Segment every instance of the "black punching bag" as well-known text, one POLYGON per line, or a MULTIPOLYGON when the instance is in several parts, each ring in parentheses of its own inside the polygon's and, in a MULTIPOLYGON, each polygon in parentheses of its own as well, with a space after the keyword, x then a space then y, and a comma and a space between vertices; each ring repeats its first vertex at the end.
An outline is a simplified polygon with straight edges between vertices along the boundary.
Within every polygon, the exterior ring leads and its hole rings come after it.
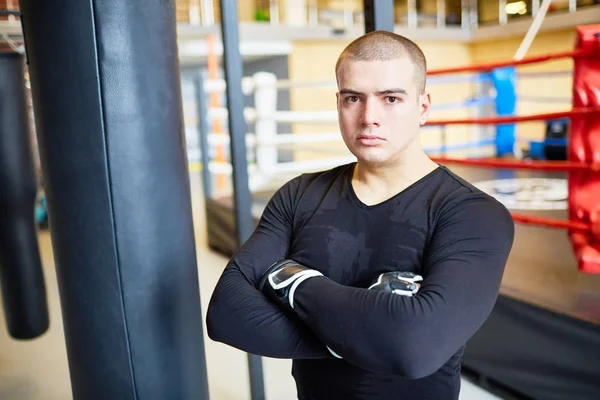
POLYGON ((0 278, 2 298, 7 326, 11 336, 17 339, 30 339, 38 337, 48 329, 49 323, 45 286, 38 245, 34 213, 37 185, 33 162, 25 92, 24 63, 23 56, 17 53, 0 51, 0 278))
POLYGON ((22 0, 20 4, 27 52, 38 139, 61 304, 73 396, 75 400, 145 400, 158 399, 199 400, 208 398, 202 323, 191 200, 183 121, 180 73, 177 48, 174 0, 22 0))

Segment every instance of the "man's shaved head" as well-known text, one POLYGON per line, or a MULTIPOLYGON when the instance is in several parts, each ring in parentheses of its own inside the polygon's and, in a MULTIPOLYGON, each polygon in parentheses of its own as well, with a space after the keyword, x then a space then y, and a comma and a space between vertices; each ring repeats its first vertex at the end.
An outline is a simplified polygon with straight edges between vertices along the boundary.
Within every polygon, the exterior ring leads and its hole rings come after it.
POLYGON ((335 67, 336 77, 338 73, 340 66, 345 60, 356 61, 386 61, 403 58, 408 58, 414 66, 414 75, 415 83, 419 93, 423 93, 425 90, 427 66, 425 57, 421 49, 412 41, 404 37, 388 31, 373 31, 356 39, 347 46, 340 55, 335 67))

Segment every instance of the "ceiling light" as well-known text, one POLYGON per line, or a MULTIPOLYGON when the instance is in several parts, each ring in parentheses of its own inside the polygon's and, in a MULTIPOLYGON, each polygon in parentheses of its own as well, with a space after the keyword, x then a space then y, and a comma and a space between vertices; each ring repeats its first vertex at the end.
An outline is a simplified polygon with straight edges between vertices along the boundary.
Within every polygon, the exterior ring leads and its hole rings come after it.
POLYGON ((516 1, 518 2, 513 2, 506 4, 505 9, 506 13, 509 14, 519 14, 521 15, 526 14, 527 10, 527 5, 525 1, 516 1))

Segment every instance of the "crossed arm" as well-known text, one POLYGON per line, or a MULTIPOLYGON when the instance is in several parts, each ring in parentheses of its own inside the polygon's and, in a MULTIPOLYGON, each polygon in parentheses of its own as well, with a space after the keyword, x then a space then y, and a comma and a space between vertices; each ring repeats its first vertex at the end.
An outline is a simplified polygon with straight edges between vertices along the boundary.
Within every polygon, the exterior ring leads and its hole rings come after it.
POLYGON ((467 206, 448 211, 438 224, 425 259, 424 278, 418 296, 408 297, 340 285, 326 277, 314 277, 303 282, 296 291, 294 302, 295 316, 286 315, 256 288, 263 272, 273 263, 285 258, 288 252, 292 226, 291 215, 284 190, 273 198, 253 235, 228 264, 214 292, 207 317, 208 331, 210 337, 248 352, 277 358, 321 358, 330 357, 325 344, 350 363, 369 370, 394 373, 409 378, 424 377, 436 371, 467 341, 486 319, 495 303, 505 264, 513 240, 514 228, 512 219, 503 207, 486 199, 473 199, 467 206), (494 233, 482 219, 491 217, 494 233))
POLYGON ((210 301, 207 316, 207 330, 210 338, 227 344, 253 354, 276 358, 289 358, 302 359, 327 357, 329 353, 321 340, 299 319, 284 313, 280 308, 269 300, 257 289, 259 281, 264 271, 274 263, 287 257, 289 251, 292 234, 293 203, 294 193, 297 188, 297 180, 293 180, 281 188, 273 197, 267 206, 256 229, 248 240, 236 253, 228 263, 216 286, 210 301))

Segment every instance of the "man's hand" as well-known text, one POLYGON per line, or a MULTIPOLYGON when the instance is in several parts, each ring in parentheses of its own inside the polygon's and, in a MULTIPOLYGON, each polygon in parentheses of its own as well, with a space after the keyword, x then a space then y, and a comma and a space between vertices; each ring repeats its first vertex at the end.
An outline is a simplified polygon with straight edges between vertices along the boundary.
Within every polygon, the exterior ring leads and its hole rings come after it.
POLYGON ((267 297, 282 308, 285 312, 293 312, 294 304, 294 292, 303 281, 312 277, 319 276, 323 276, 321 272, 309 268, 297 263, 289 258, 275 263, 264 273, 259 283, 259 290, 267 297))
MULTIPOLYGON (((259 289, 264 295, 282 308, 286 312, 293 313, 294 303, 294 292, 302 282, 312 277, 324 275, 320 272, 301 265, 292 260, 287 259, 275 263, 264 273, 259 283, 259 289)), ((330 348, 326 346, 331 355, 337 358, 342 358, 330 348)))
POLYGON ((417 293, 420 287, 419 282, 423 280, 421 276, 411 272, 401 271, 394 271, 381 274, 376 278, 368 289, 371 290, 377 290, 407 296, 412 296, 417 293))

